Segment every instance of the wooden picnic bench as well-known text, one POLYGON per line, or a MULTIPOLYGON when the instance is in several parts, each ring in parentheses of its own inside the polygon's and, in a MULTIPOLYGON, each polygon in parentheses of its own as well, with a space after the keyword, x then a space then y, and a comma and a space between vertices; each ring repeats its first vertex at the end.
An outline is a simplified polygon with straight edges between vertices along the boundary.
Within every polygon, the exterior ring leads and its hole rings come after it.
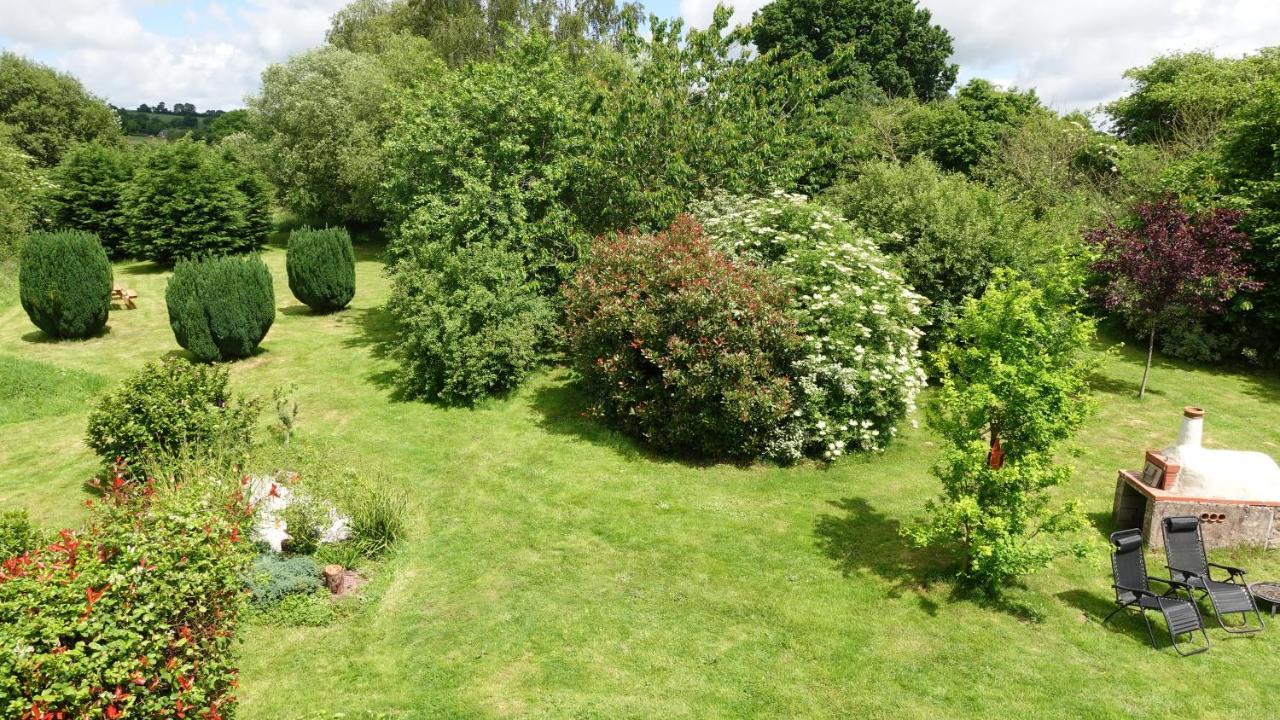
POLYGON ((111 297, 113 301, 118 301, 127 309, 136 309, 135 301, 138 296, 137 292, 118 283, 115 283, 111 292, 111 297))

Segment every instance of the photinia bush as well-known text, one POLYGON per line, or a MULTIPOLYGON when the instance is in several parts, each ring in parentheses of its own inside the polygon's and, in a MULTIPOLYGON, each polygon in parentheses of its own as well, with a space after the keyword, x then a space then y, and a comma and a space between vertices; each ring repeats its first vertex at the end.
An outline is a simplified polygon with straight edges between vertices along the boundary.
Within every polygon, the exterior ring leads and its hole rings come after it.
POLYGON ((805 455, 831 459, 849 451, 881 450, 895 434, 897 424, 914 409, 915 397, 925 384, 918 346, 922 299, 909 289, 871 239, 855 231, 838 215, 800 196, 778 194, 768 198, 747 198, 722 195, 695 206, 694 211, 709 235, 722 249, 767 269, 790 292, 789 312, 803 338, 804 351, 789 372, 795 384, 793 418, 785 444, 775 448, 775 456, 794 460, 805 455))
POLYGON ((773 455, 796 406, 789 370, 802 353, 802 341, 787 307, 787 291, 766 273, 716 250, 693 219, 682 216, 665 232, 654 235, 627 233, 597 239, 577 273, 564 288, 567 339, 573 362, 597 411, 607 422, 662 449, 711 457, 747 458, 773 455))
POLYGON ((105 499, 93 506, 90 522, 83 531, 62 530, 56 542, 0 562, 0 696, 0 717, 29 719, 82 718, 233 718, 237 677, 233 652, 237 623, 245 602, 244 575, 252 553, 246 540, 252 514, 238 482, 185 476, 181 493, 168 484, 131 486, 118 477, 108 487, 105 499))

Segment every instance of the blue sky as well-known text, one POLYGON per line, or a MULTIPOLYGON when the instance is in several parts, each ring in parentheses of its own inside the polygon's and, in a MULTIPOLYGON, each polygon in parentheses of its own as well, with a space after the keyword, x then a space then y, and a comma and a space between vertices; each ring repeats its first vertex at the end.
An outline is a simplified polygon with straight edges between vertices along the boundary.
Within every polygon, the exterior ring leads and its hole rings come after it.
MULTIPOLYGON (((346 0, 0 0, 0 46, 76 74, 90 90, 116 104, 193 102, 200 108, 236 108, 255 90, 264 67, 322 42, 329 16, 346 0)), ((1128 87, 1122 72, 1169 51, 1204 49, 1235 56, 1280 42, 1280 0, 921 0, 955 38, 955 60, 961 67, 961 80, 976 76, 1019 87, 1035 87, 1045 101, 1059 110, 1086 109, 1119 96, 1128 87)), ((646 4, 649 11, 667 17, 680 15, 699 27, 709 19, 716 0, 654 0, 646 4)), ((744 21, 767 0, 738 0, 736 20, 744 21)))

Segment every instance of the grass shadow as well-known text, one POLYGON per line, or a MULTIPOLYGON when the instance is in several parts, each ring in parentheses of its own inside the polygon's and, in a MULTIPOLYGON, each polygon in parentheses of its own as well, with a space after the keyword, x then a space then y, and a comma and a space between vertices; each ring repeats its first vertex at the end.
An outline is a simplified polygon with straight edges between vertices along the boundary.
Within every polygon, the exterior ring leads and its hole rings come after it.
POLYGON ((818 516, 814 530, 817 546, 848 578, 867 570, 891 583, 890 597, 898 598, 908 593, 916 595, 921 608, 931 615, 937 615, 938 603, 924 594, 930 583, 942 577, 947 567, 936 554, 915 547, 902 536, 901 522, 875 510, 864 498, 847 498, 827 502, 840 513, 826 513, 818 516))
POLYGON ((590 416, 588 399, 577 383, 569 379, 562 378, 537 388, 533 395, 531 406, 539 415, 537 426, 550 434, 568 436, 611 450, 626 459, 642 459, 661 464, 673 463, 692 468, 705 468, 725 465, 748 467, 753 463, 749 460, 736 463, 693 456, 662 453, 612 429, 590 416))
MULTIPOLYGON (((343 347, 357 349, 367 349, 377 360, 390 360, 394 354, 394 342, 397 337, 397 324, 395 318, 385 306, 381 305, 369 308, 350 308, 340 311, 338 318, 340 323, 354 328, 355 332, 349 333, 342 340, 343 347)), ((392 369, 374 370, 366 374, 365 378, 381 390, 389 391, 391 401, 405 401, 403 391, 395 381, 396 370, 392 369)), ((305 310, 305 314, 311 314, 309 308, 297 306, 305 310)))
MULTIPOLYGON (((1095 623, 1114 635, 1123 636, 1127 641, 1146 646, 1150 645, 1145 624, 1137 611, 1120 611, 1104 626, 1103 621, 1117 606, 1112 596, 1102 596, 1080 589, 1075 589, 1056 593, 1056 598, 1081 612, 1081 616, 1086 622, 1095 623)), ((1159 643, 1163 627, 1163 621, 1154 616, 1148 618, 1159 643)))
POLYGON ((122 275, 133 276, 151 276, 163 274, 172 270, 172 267, 165 266, 154 262, 144 261, 127 264, 123 266, 117 267, 116 272, 122 275))

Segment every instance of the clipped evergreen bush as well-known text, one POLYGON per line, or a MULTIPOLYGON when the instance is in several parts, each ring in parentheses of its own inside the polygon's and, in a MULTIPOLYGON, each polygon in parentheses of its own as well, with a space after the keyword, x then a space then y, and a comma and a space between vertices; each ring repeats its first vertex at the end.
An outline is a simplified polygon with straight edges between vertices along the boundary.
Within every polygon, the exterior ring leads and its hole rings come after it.
POLYGON ((107 323, 113 278, 112 268, 97 236, 86 232, 65 231, 53 233, 33 232, 21 248, 19 278, 21 304, 34 324, 48 335, 58 338, 85 338, 97 334, 107 323))
POLYGON ((317 312, 328 312, 342 309, 352 300, 355 290, 355 274, 354 253, 349 233, 343 228, 327 228, 316 230, 305 227, 292 232, 289 240, 287 256, 287 275, 290 289, 297 299, 317 312))
POLYGON ((171 327, 179 344, 200 360, 206 362, 246 357, 253 353, 272 325, 275 317, 275 302, 271 274, 259 257, 225 257, 179 262, 166 288, 166 299, 171 327))

